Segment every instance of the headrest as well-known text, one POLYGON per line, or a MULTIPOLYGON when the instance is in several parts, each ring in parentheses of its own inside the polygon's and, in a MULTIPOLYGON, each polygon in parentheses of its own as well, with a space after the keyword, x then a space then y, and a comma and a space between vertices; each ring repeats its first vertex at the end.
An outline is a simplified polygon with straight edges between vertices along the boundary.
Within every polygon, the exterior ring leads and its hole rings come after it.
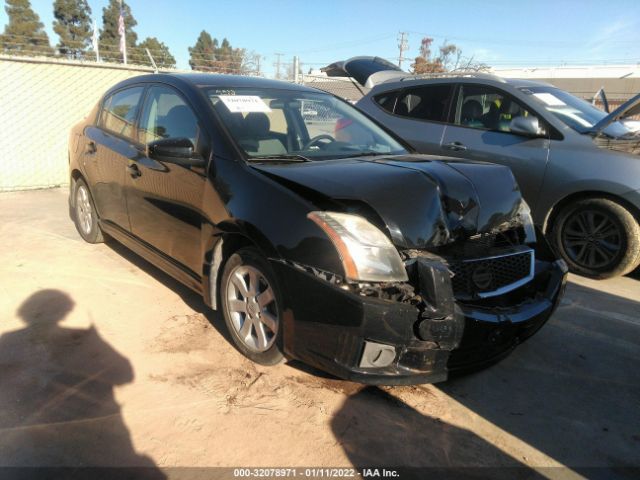
POLYGON ((264 137, 269 133, 270 129, 270 122, 268 117, 265 113, 261 112, 250 112, 245 118, 244 122, 244 126, 248 134, 252 136, 260 137, 264 137))

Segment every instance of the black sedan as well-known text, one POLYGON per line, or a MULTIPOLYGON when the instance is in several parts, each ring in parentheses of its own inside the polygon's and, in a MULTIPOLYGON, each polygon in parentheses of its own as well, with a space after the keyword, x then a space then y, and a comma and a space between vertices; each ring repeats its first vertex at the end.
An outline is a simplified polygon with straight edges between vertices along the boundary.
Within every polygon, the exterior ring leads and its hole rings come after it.
POLYGON ((509 169, 493 164, 414 154, 405 143, 344 101, 315 89, 259 78, 198 74, 162 74, 134 77, 109 89, 85 120, 73 128, 70 137, 70 212, 81 236, 91 244, 112 237, 202 295, 211 308, 221 311, 237 349, 260 364, 275 364, 285 358, 298 359, 340 377, 373 384, 404 384, 443 381, 450 371, 474 369, 497 361, 544 324, 560 300, 566 275, 565 263, 556 259, 541 234, 533 228, 530 212, 509 169))

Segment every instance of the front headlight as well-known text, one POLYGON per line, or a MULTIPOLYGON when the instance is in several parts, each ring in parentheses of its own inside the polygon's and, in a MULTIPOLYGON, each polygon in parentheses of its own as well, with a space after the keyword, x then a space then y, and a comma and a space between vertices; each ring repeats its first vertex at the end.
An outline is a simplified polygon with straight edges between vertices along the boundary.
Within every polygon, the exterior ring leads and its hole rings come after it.
POLYGON ((322 228, 335 246, 341 258, 347 280, 358 282, 380 282, 407 281, 408 279, 404 265, 396 249, 387 237, 377 228, 365 219, 357 215, 332 212, 310 212, 308 217, 322 228))

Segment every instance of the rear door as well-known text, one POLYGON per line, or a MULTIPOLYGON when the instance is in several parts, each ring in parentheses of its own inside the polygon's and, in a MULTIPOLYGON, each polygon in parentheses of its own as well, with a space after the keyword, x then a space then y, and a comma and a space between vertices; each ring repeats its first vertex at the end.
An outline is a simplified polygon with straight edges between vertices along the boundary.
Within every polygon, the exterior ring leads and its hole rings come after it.
POLYGON ((106 97, 97 118, 97 125, 86 129, 86 141, 84 157, 84 166, 96 207, 101 220, 111 222, 128 231, 130 227, 127 211, 125 188, 125 172, 128 162, 138 155, 135 138, 135 123, 144 90, 144 86, 134 86, 119 90, 106 97))
POLYGON ((386 92, 375 96, 372 100, 376 104, 369 108, 381 109, 372 115, 422 153, 441 154, 440 145, 444 132, 452 101, 455 85, 451 83, 445 84, 424 85, 406 88, 393 92, 386 92))
POLYGON ((504 91, 491 86, 464 83, 459 85, 451 122, 446 128, 439 153, 459 157, 501 164, 510 167, 518 183, 526 201, 535 208, 546 170, 550 145, 549 137, 550 127, 538 116, 541 127, 539 138, 512 133, 510 129, 510 122, 517 116, 536 116, 535 113, 504 91))
POLYGON ((202 267, 201 249, 202 205, 206 176, 206 168, 185 166, 156 160, 146 156, 146 145, 156 140, 174 138, 188 138, 205 158, 209 157, 210 149, 208 140, 200 128, 200 124, 192 107, 174 87, 159 84, 148 87, 138 123, 138 138, 140 149, 138 157, 129 159, 127 175, 129 215, 133 234, 199 275, 202 267))

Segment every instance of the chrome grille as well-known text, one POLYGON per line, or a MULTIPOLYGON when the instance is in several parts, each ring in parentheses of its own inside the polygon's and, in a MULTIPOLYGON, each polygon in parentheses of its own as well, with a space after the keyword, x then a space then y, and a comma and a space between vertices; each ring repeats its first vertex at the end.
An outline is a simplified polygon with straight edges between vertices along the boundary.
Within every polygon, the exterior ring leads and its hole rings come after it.
POLYGON ((458 298, 484 298, 499 295, 512 290, 528 282, 533 278, 534 268, 534 251, 528 248, 519 251, 478 259, 449 262, 449 269, 453 273, 452 284, 454 295, 458 298))

